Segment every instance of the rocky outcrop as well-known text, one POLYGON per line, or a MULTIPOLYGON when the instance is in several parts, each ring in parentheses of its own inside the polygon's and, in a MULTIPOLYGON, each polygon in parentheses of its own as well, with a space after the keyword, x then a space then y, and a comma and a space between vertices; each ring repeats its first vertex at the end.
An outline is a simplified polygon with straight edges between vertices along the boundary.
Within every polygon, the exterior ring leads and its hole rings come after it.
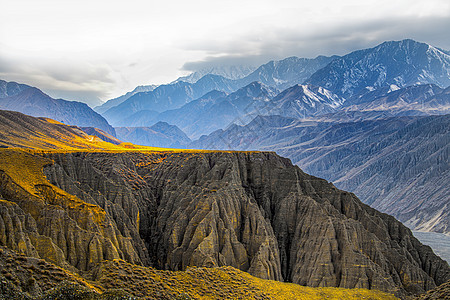
POLYGON ((419 243, 407 228, 393 218, 362 204, 353 194, 341 191, 324 180, 306 174, 286 160, 273 153, 206 152, 100 153, 46 153, 55 162, 45 168, 45 173, 50 182, 87 203, 102 207, 122 236, 131 238, 133 247, 143 263, 158 268, 173 270, 184 270, 189 266, 231 266, 262 278, 281 280, 312 286, 361 287, 386 291, 399 295, 418 294, 450 279, 450 270, 448 264, 434 255, 430 248, 419 243))
POLYGON ((449 300, 450 298, 450 281, 439 286, 434 289, 427 292, 427 293, 420 296, 415 299, 420 300, 449 300))
POLYGON ((69 269, 82 271, 89 270, 95 264, 105 259, 123 258, 132 263, 141 264, 142 262, 133 245, 130 237, 121 235, 111 218, 102 209, 95 205, 87 203, 47 183, 43 180, 27 174, 50 162, 39 157, 24 153, 9 151, 5 150, 0 157, 3 169, 0 173, 0 198, 5 199, 0 201, 0 244, 28 256, 43 258, 58 265, 69 269), (13 163, 8 165, 5 161, 9 161, 13 163))

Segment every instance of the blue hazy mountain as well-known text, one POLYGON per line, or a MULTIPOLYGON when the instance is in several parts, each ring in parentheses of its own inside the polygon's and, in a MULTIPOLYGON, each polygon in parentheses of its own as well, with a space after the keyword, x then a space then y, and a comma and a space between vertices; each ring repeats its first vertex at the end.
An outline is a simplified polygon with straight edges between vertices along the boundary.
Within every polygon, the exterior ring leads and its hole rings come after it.
POLYGON ((111 99, 101 105, 98 106, 94 108, 95 111, 101 114, 105 112, 109 109, 120 104, 128 99, 132 96, 140 92, 149 92, 154 90, 157 86, 158 85, 146 85, 142 86, 138 86, 132 91, 126 93, 126 94, 113 99, 111 99))
POLYGON ((228 92, 236 90, 234 81, 217 75, 206 75, 193 84, 184 82, 179 82, 172 84, 162 85, 151 91, 138 93, 132 96, 117 106, 113 107, 106 111, 103 115, 111 124, 116 125, 121 124, 122 120, 140 111, 145 110, 160 112, 171 109, 178 108, 194 99, 198 98, 212 90, 218 90, 228 92))
POLYGON ((301 84, 313 74, 327 65, 339 56, 325 57, 327 56, 319 56, 313 59, 294 57, 290 57, 282 60, 272 61, 262 65, 249 75, 239 80, 239 86, 244 86, 252 82, 257 81, 269 86, 282 90, 297 84, 301 84))
POLYGON ((149 127, 115 127, 117 137, 124 142, 130 142, 134 144, 157 147, 180 148, 190 143, 191 141, 184 132, 180 130, 177 126, 169 124, 165 122, 159 122, 149 127))
MULTIPOLYGON (((103 114, 110 123, 117 126, 130 126, 133 124, 126 124, 125 119, 140 111, 148 111, 161 112, 172 109, 176 109, 189 102, 200 97, 213 90, 221 91, 231 93, 256 81, 260 82, 267 86, 282 90, 293 85, 301 83, 316 71, 325 66, 336 57, 330 57, 321 56, 311 59, 292 57, 277 61, 271 61, 261 66, 245 77, 238 79, 231 79, 211 73, 207 74, 194 82, 194 77, 180 78, 172 83, 167 85, 161 85, 152 91, 137 93, 128 98, 119 105, 117 99, 112 99, 96 109, 103 114), (106 111, 103 109, 109 107, 106 111)), ((212 68, 208 71, 218 73, 217 69, 212 68)), ((239 78, 239 73, 234 75, 239 78)), ((125 95, 118 98, 124 99, 125 95)), ((227 74, 224 70, 221 74, 227 74)))
POLYGON ((385 42, 373 48, 355 51, 342 57, 334 59, 330 64, 314 73, 306 82, 307 83, 326 88, 343 97, 355 101, 366 93, 377 89, 394 85, 401 87, 419 84, 432 83, 444 88, 450 85, 450 54, 445 51, 427 44, 409 40, 385 42))
POLYGON ((197 138, 204 134, 208 134, 218 129, 223 128, 234 122, 242 124, 247 122, 254 118, 250 115, 263 110, 267 108, 268 102, 276 95, 277 91, 258 82, 254 82, 230 94, 223 92, 214 90, 197 99, 190 102, 177 109, 166 111, 158 114, 154 111, 141 111, 134 114, 125 120, 124 123, 134 126, 149 126, 158 121, 162 121, 176 125, 184 131, 190 138, 197 138))
POLYGON ((24 84, 20 84, 15 82, 9 82, 2 80, 0 80, 0 98, 3 98, 16 95, 26 89, 30 88, 30 86, 24 84))
POLYGON ((54 99, 47 95, 37 88, 11 83, 2 86, 10 87, 6 89, 8 97, 0 98, 0 109, 16 111, 29 115, 37 117, 47 117, 69 125, 74 125, 82 127, 93 127, 101 129, 111 135, 115 136, 115 131, 102 116, 94 111, 85 103, 60 99, 54 99))

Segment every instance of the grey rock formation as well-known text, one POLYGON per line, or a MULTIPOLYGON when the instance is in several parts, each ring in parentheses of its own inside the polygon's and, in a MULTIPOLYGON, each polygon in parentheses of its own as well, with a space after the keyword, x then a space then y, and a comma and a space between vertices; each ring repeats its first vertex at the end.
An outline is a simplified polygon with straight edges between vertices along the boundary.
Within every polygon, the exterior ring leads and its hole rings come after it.
POLYGON ((172 270, 183 270, 188 266, 217 266, 230 265, 262 278, 281 280, 312 286, 363 287, 387 291, 400 295, 420 293, 446 281, 450 276, 449 265, 434 255, 429 247, 421 245, 403 225, 390 216, 381 213, 363 204, 352 194, 338 190, 326 181, 306 174, 286 160, 272 153, 209 152, 205 153, 64 153, 45 154, 56 163, 45 168, 45 173, 52 183, 88 202, 99 205, 112 217, 122 235, 131 237, 137 253, 149 254, 149 265, 172 270), (144 241, 145 248, 140 248, 140 240, 144 241))

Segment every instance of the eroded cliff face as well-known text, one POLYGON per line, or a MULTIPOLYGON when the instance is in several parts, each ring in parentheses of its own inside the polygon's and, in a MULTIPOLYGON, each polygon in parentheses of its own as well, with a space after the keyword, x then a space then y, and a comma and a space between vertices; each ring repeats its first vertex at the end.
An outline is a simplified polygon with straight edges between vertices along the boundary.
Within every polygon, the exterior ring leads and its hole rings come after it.
POLYGON ((53 162, 42 157, 22 152, 5 150, 0 153, 0 161, 3 168, 0 172, 0 213, 0 244, 20 253, 31 257, 42 258, 70 270, 87 271, 101 261, 121 258, 136 264, 143 264, 132 242, 131 237, 122 235, 117 228, 112 217, 96 205, 87 203, 49 183, 42 174, 42 167, 53 162))
MULTIPOLYGON (((100 226, 98 235, 110 240, 120 258, 130 262, 171 270, 184 270, 189 266, 232 266, 261 278, 281 280, 312 286, 361 287, 386 291, 399 295, 416 294, 432 288, 450 279, 450 270, 448 264, 434 255, 429 247, 421 245, 403 225, 390 216, 378 212, 363 204, 352 194, 339 190, 324 180, 306 174, 286 160, 273 153, 223 152, 202 152, 106 153, 80 152, 76 153, 47 153, 43 155, 55 162, 45 167, 44 172, 51 183, 86 203, 100 207, 105 213, 106 226, 100 226), (114 237, 129 244, 114 242, 114 237), (112 228, 107 235, 105 228, 112 228)), ((97 230, 78 226, 77 230, 66 227, 56 227, 42 234, 51 238, 63 252, 66 261, 76 268, 88 267, 90 258, 99 256, 83 250, 76 250, 83 263, 68 259, 72 247, 67 241, 57 244, 59 231, 66 237, 71 232, 97 230)), ((100 239, 97 253, 108 253, 105 248, 108 242, 100 239)))

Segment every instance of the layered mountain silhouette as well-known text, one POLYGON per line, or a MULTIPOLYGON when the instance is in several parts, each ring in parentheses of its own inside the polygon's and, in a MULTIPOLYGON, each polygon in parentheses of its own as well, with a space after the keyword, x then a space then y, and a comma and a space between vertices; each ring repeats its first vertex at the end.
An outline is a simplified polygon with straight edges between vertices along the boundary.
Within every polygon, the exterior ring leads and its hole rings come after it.
POLYGON ((123 126, 122 120, 131 116, 134 114, 144 110, 149 111, 162 112, 169 109, 174 109, 179 107, 194 99, 198 98, 212 90, 219 90, 227 92, 235 90, 236 88, 232 80, 216 75, 206 75, 193 84, 184 82, 179 82, 172 84, 159 86, 152 91, 148 92, 142 92, 135 94, 122 103, 107 110, 103 115, 113 126, 123 126))
MULTIPOLYGON (((400 296, 415 295, 450 280, 450 266, 413 237, 410 230, 392 217, 361 203, 353 194, 339 190, 325 180, 306 174, 288 160, 270 152, 238 152, 167 150, 121 150, 112 144, 108 150, 82 148, 90 139, 80 137, 81 146, 78 151, 51 151, 44 145, 51 138, 45 134, 33 136, 28 146, 39 151, 23 151, 18 148, 0 150, 0 225, 1 256, 8 256, 8 271, 22 255, 22 261, 44 259, 54 267, 39 263, 47 268, 45 274, 81 283, 89 278, 94 286, 109 286, 106 277, 121 274, 116 286, 155 274, 148 267, 170 270, 186 270, 189 266, 204 267, 230 266, 260 278, 291 282, 316 287, 326 286, 382 290, 400 296), (62 270, 71 270, 70 276, 62 270)), ((8 275, 7 280, 15 286, 35 293, 52 287, 52 280, 37 282, 30 279, 41 267, 18 272, 23 280, 11 281, 19 275, 8 275)), ((16 121, 19 113, 1 112, 5 122, 25 136, 34 132, 26 129, 26 125, 16 121)), ((71 140, 73 128, 46 120, 48 131, 53 127, 61 139, 71 140)), ((224 268, 226 276, 240 276, 224 268)), ((43 122, 31 117, 24 117, 29 122, 43 122)), ((228 280, 218 276, 217 284, 228 280)), ((142 293, 141 288, 137 288, 129 292, 142 293)), ((10 136, 1 143, 12 143, 10 136)), ((162 293, 170 287, 159 287, 162 293)), ((23 147, 17 140, 16 147, 23 147)), ((189 276, 182 282, 190 282, 189 276)))
POLYGON ((115 136, 114 128, 99 114, 94 111, 85 103, 60 99, 54 99, 47 95, 37 88, 15 83, 7 83, 3 82, 4 87, 2 95, 6 97, 0 97, 0 109, 18 111, 32 116, 41 117, 46 117, 68 124, 83 127, 95 127, 103 130, 109 134, 115 136))
MULTIPOLYGON (((119 105, 111 108, 102 114, 112 124, 116 126, 130 126, 124 119, 126 118, 131 119, 131 115, 141 111, 152 112, 160 112, 170 109, 175 109, 214 90, 222 91, 228 93, 233 92, 256 81, 273 88, 280 90, 301 83, 316 71, 328 64, 334 57, 320 56, 314 59, 310 59, 293 57, 278 61, 272 61, 259 67, 253 72, 242 78, 234 79, 227 78, 216 74, 218 73, 226 75, 224 72, 217 72, 215 68, 210 69, 211 74, 207 74, 195 81, 191 79, 187 79, 187 83, 183 77, 168 85, 163 85, 150 92, 137 93, 119 105)), ((104 104, 102 107, 109 107, 118 100, 112 99, 104 104)), ((198 75, 193 74, 193 75, 196 79, 198 75)))
POLYGON ((159 114, 152 111, 141 111, 127 118, 125 122, 131 126, 149 126, 159 121, 163 121, 180 127, 186 134, 192 138, 196 138, 202 135, 210 133, 220 128, 226 127, 233 122, 237 122, 244 124, 260 113, 268 109, 268 101, 276 95, 276 90, 257 82, 254 82, 228 95, 226 93, 214 90, 199 98, 188 103, 177 109, 165 111, 159 114))
POLYGON ((134 90, 116 98, 108 100, 108 101, 101 105, 94 108, 95 111, 101 114, 105 112, 109 109, 120 104, 128 99, 132 96, 138 93, 143 92, 149 92, 154 90, 157 86, 158 85, 147 85, 143 86, 139 86, 134 89, 134 90))
POLYGON ((403 87, 419 84, 433 83, 443 88, 450 86, 450 53, 427 44, 407 39, 408 40, 385 42, 373 48, 356 51, 339 58, 334 59, 330 64, 313 74, 305 83, 324 87, 343 97, 356 100, 372 90, 392 85, 403 87))
POLYGON ((123 141, 146 146, 151 146, 158 145, 159 147, 174 148, 181 148, 185 145, 189 144, 191 141, 184 132, 180 130, 177 126, 169 124, 165 122, 159 122, 150 127, 115 127, 117 137, 123 141))

